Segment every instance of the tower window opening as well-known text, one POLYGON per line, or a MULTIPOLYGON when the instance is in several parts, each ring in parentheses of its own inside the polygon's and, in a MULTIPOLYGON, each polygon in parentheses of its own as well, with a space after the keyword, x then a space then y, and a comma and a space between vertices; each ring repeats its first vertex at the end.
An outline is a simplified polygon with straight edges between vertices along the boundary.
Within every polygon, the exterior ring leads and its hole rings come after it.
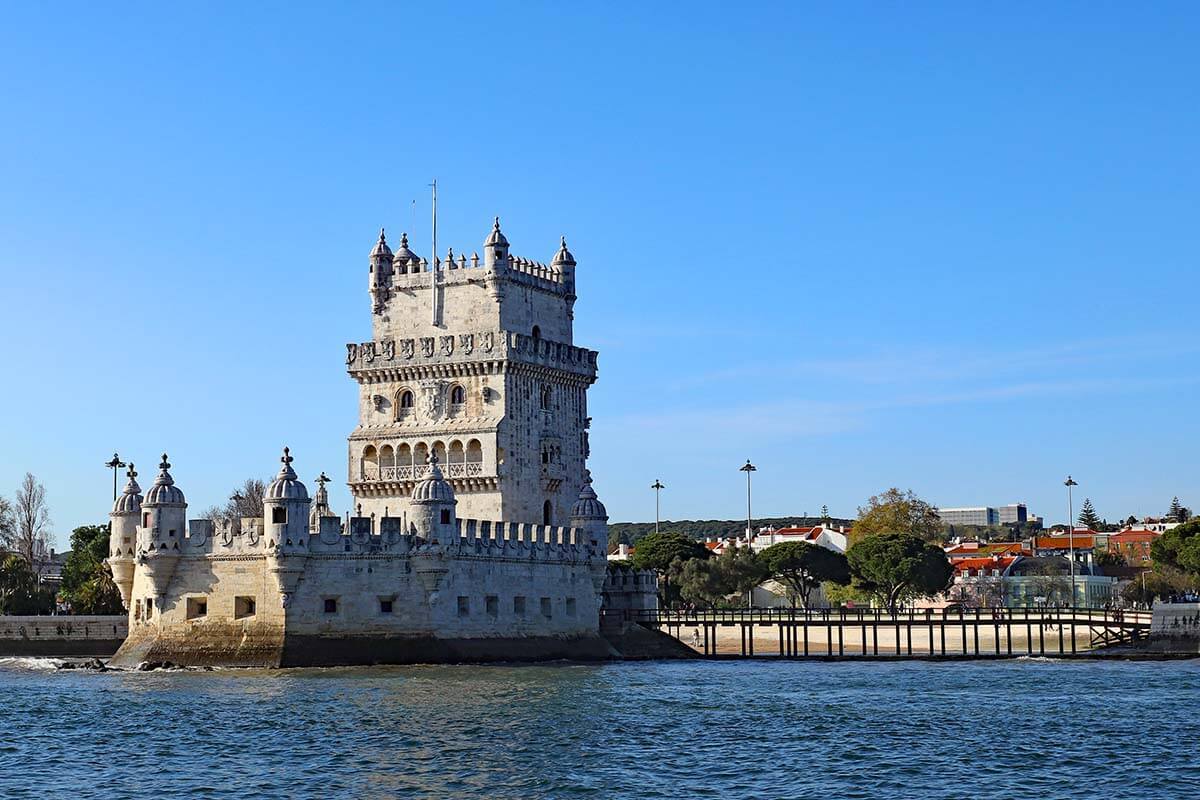
POLYGON ((442 525, 449 525, 451 521, 450 511, 447 509, 443 509, 440 513, 440 520, 442 525))
POLYGON ((450 403, 453 405, 462 405, 465 401, 465 389, 460 385, 454 385, 451 390, 450 395, 450 403))
POLYGON ((287 509, 282 507, 276 507, 272 509, 272 523, 277 524, 285 524, 287 521, 287 509))
POLYGON ((552 398, 552 393, 550 387, 544 387, 541 392, 540 401, 540 406, 542 410, 548 410, 551 408, 552 398))
POLYGON ((541 338, 540 326, 534 325, 531 333, 533 339, 537 340, 541 338))
POLYGON ((552 504, 548 499, 543 506, 543 524, 549 526, 553 524, 553 509, 552 504))
POLYGON ((399 405, 400 409, 411 409, 414 405, 414 393, 410 390, 403 390, 400 396, 399 405))

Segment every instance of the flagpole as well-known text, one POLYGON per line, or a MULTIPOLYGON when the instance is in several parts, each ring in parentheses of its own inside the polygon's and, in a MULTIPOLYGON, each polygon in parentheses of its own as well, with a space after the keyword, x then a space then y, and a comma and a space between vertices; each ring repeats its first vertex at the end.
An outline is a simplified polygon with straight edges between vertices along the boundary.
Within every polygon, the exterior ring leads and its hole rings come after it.
POLYGON ((434 326, 438 324, 437 301, 437 274, 438 270, 437 229, 437 187, 436 178, 432 183, 432 251, 430 263, 431 267, 431 321, 434 326))

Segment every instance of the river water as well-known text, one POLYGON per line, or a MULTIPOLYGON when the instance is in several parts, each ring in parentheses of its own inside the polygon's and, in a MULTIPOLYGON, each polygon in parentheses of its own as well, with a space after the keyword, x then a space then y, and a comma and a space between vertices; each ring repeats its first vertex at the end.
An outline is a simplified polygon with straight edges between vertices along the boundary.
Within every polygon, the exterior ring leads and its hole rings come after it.
POLYGON ((51 660, 0 659, 0 797, 5 798, 567 798, 991 798, 1200 797, 1200 661, 1087 663, 1032 660, 952 663, 706 662, 523 666, 456 666, 260 671, 93 673, 54 670, 51 660))

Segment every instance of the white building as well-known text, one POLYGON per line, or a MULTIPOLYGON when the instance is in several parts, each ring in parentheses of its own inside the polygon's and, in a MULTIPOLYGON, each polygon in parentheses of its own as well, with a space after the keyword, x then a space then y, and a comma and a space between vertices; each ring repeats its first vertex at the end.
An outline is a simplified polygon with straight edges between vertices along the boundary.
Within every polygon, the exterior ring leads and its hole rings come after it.
POLYGON ((356 505, 347 527, 330 512, 322 478, 313 503, 285 447, 280 472, 266 492, 263 516, 224 524, 186 519, 187 504, 164 455, 154 484, 143 499, 131 464, 128 485, 113 507, 109 563, 130 617, 130 632, 114 663, 165 660, 183 664, 286 665, 611 657, 620 655, 598 632, 602 597, 629 609, 653 606, 653 576, 624 574, 617 586, 607 579, 607 516, 584 465, 588 450, 586 389, 596 378, 596 353, 572 344, 575 261, 563 242, 549 266, 513 256, 497 221, 484 244, 484 259, 448 256, 431 267, 408 249, 405 237, 394 254, 381 234, 369 260, 373 339, 348 346, 347 369, 359 386, 359 423, 349 438, 349 483, 356 505))

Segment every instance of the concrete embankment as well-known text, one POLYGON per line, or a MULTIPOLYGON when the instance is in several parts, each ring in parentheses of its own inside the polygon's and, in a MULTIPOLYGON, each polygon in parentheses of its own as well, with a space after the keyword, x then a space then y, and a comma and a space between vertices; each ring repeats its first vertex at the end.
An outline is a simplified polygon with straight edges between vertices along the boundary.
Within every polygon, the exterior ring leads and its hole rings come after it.
POLYGON ((127 618, 123 615, 115 616, 0 616, 0 656, 94 656, 107 657, 116 652, 128 633, 127 618))

